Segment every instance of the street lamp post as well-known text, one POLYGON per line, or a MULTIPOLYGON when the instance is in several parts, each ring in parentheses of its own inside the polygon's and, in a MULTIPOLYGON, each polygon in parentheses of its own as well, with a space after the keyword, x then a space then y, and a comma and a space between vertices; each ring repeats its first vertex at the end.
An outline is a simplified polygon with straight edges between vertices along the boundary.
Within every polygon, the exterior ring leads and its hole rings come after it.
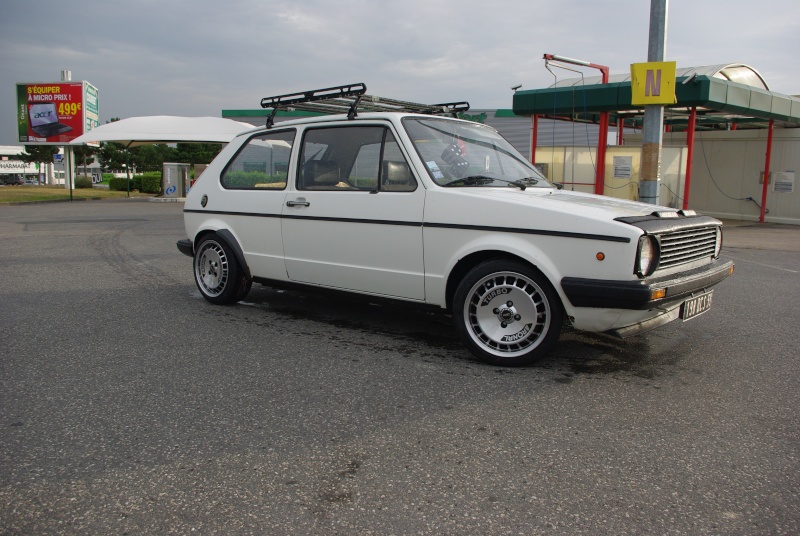
MULTIPOLYGON (((661 152, 663 137, 664 106, 659 104, 645 105, 643 125, 642 165, 640 187, 640 201, 658 205, 661 159, 661 152)), ((648 52, 648 62, 664 62, 666 51, 667 7, 668 0, 651 0, 651 7, 648 52)))

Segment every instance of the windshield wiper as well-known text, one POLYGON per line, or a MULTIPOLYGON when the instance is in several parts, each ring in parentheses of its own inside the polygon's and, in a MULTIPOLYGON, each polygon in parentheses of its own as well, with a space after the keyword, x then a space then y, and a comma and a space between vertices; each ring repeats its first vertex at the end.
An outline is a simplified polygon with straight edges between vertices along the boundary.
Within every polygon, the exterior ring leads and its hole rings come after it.
MULTIPOLYGON (((455 179, 443 185, 445 187, 458 185, 469 186, 488 184, 497 181, 512 185, 524 191, 526 189, 526 185, 521 181, 512 181, 481 175, 475 175, 457 179, 455 179)), ((528 180, 527 178, 522 180, 528 180)))
POLYGON ((471 176, 455 179, 443 184, 444 187, 447 187, 456 185, 471 186, 492 183, 490 182, 495 182, 493 178, 485 176, 475 175, 476 176, 471 176))

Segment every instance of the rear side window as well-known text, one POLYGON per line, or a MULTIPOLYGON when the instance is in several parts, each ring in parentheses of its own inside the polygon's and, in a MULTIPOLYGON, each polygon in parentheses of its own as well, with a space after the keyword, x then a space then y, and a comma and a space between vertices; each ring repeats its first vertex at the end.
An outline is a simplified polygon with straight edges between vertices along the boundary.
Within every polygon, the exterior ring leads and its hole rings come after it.
POLYGON ((252 137, 237 153, 227 166, 221 177, 221 185, 227 189, 252 189, 261 190, 265 189, 280 190, 285 189, 286 185, 290 156, 295 134, 294 129, 276 132, 269 132, 252 137))
POLYGON ((415 190, 417 185, 410 168, 398 145, 396 140, 389 128, 378 126, 349 126, 345 127, 311 129, 306 132, 303 140, 301 161, 298 172, 298 190, 319 190, 342 191, 351 190, 411 192, 415 190))

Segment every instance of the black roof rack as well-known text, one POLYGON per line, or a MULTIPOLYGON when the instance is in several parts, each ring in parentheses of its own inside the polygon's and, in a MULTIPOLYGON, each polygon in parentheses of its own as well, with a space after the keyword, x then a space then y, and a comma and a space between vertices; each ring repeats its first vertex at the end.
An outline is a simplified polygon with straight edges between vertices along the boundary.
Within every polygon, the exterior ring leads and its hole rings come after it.
POLYGON ((272 127, 274 123, 274 117, 279 109, 291 107, 296 110, 310 111, 327 114, 347 114, 350 119, 356 118, 358 112, 400 112, 417 113, 433 115, 440 114, 450 114, 454 116, 461 112, 469 111, 469 103, 464 101, 429 105, 409 102, 369 95, 366 95, 366 86, 363 82, 346 85, 262 98, 261 103, 261 108, 273 108, 272 112, 267 118, 267 127, 272 127))

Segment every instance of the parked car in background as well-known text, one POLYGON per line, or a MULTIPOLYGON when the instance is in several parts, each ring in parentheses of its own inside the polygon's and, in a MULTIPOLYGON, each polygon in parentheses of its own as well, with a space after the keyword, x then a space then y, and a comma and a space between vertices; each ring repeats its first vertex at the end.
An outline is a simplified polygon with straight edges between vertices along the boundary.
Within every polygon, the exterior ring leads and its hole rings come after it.
POLYGON ((0 178, 0 182, 5 185, 20 185, 25 184, 23 180, 20 176, 16 175, 5 175, 0 178))
POLYGON ((689 320, 710 309, 714 286, 734 272, 732 262, 721 259, 722 222, 690 211, 556 189, 492 127, 441 115, 463 110, 462 103, 426 106, 364 95, 366 87, 360 84, 265 98, 261 107, 274 109, 265 127, 240 134, 216 157, 186 196, 184 218, 188 238, 177 243, 180 251, 193 258, 194 279, 203 297, 213 304, 232 304, 245 298, 254 282, 276 287, 329 289, 430 305, 450 311, 462 341, 478 358, 499 365, 525 365, 545 356, 558 340, 563 326, 626 337, 678 319, 689 320), (340 113, 272 124, 275 110, 283 106, 340 113))

